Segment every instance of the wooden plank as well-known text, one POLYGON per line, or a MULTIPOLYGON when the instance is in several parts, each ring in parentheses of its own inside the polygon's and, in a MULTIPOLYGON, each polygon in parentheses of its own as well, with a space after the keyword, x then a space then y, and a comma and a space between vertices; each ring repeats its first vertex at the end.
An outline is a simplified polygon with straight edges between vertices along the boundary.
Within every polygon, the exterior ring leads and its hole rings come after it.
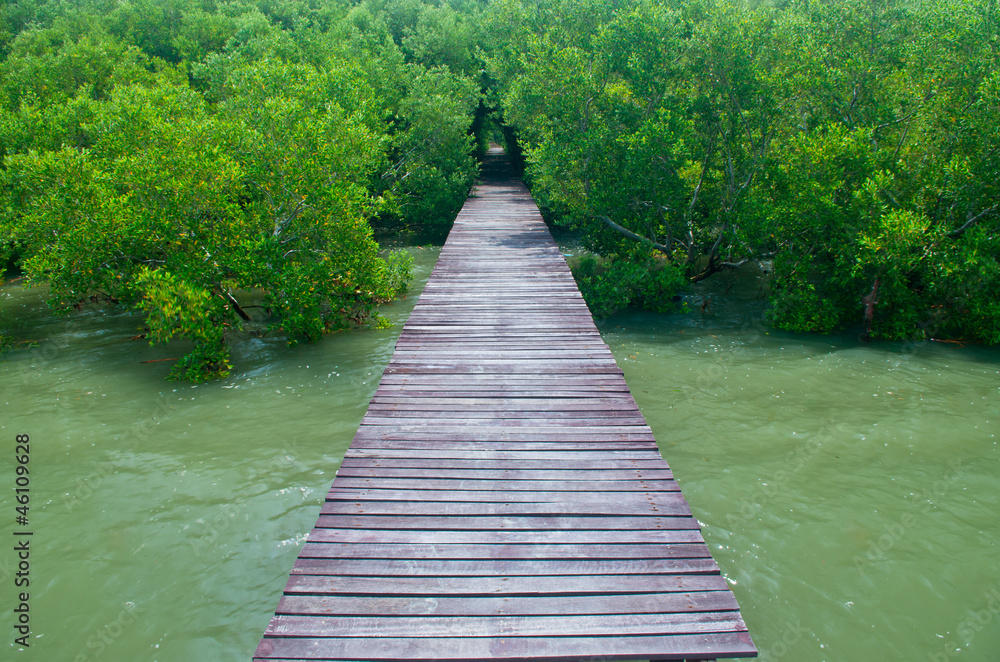
POLYGON ((439 411, 456 410, 460 407, 468 409, 494 411, 529 411, 536 412, 559 411, 589 411, 595 409, 602 411, 633 410, 636 406, 633 399, 627 396, 582 398, 578 396, 558 399, 550 397, 519 398, 501 397, 460 398, 448 397, 439 398, 407 397, 379 397, 377 393, 369 405, 368 411, 439 411))
POLYGON ((578 324, 570 328, 559 329, 551 326, 543 328, 513 328, 506 326, 467 326, 458 329, 452 325, 432 324, 422 327, 417 325, 405 326, 397 341, 402 340, 404 347, 408 343, 423 343, 440 345, 447 341, 453 341, 470 346, 488 346, 493 343, 515 344, 532 347, 547 345, 554 348, 561 347, 563 342, 573 347, 579 344, 587 346, 601 339, 596 328, 578 324))
POLYGON ((471 616, 535 616, 639 614, 668 613, 691 613, 734 610, 739 607, 730 591, 709 591, 705 592, 691 592, 632 594, 614 594, 591 596, 542 596, 512 600, 499 597, 466 598, 442 597, 433 602, 421 597, 366 597, 339 595, 319 596, 292 595, 283 597, 276 611, 280 615, 328 614, 342 616, 365 616, 382 614, 403 615, 471 616))
MULTIPOLYGON (((338 488, 335 483, 326 498, 333 499, 362 501, 367 500, 456 502, 522 502, 541 503, 552 502, 575 503, 588 503, 597 500, 591 492, 561 491, 474 490, 390 489, 366 488, 338 488)), ((654 505, 669 490, 653 491, 645 491, 615 492, 603 497, 607 499, 624 500, 629 498, 646 501, 654 505)), ((673 491, 680 492, 675 482, 673 491)))
POLYGON ((394 490, 399 489, 449 491, 459 490, 520 492, 524 491, 545 492, 586 492, 592 500, 594 491, 603 495, 622 492, 679 491, 676 482, 672 480, 653 479, 605 480, 534 480, 526 479, 516 480, 498 479, 411 477, 398 478, 377 476, 366 477, 338 476, 333 483, 333 487, 339 489, 371 489, 394 490))
POLYGON ((387 426, 395 430, 415 430, 415 426, 419 426, 422 431, 451 430, 458 428, 464 430, 473 426, 489 429, 501 428, 506 429, 514 428, 544 431, 549 431, 553 428, 598 428, 602 431, 632 432, 624 426, 646 427, 646 420, 637 412, 629 416, 609 412, 605 417, 586 417, 549 415, 545 417, 545 426, 539 426, 538 417, 521 417, 485 416, 486 412, 469 412, 484 414, 480 416, 469 415, 457 418, 441 416, 439 412, 423 412, 423 416, 416 414, 408 416, 390 416, 369 414, 364 417, 361 425, 372 426, 387 426))
POLYGON ((601 387, 620 387, 627 391, 627 385, 621 375, 562 375, 558 378, 547 374, 517 375, 519 374, 499 375, 474 374, 461 376, 457 382, 456 377, 430 374, 410 373, 412 374, 383 374, 379 387, 394 385, 417 385, 434 386, 443 384, 460 387, 485 386, 493 389, 501 387, 537 388, 554 387, 566 389, 601 387))
POLYGON ((624 386, 617 384, 567 384, 557 386, 551 383, 525 384, 497 383, 493 384, 437 383, 411 383, 380 385, 372 400, 377 403, 387 402, 391 403, 400 398, 435 399, 446 401, 450 399, 478 399, 493 398, 525 401, 527 403, 533 400, 571 400, 586 399, 625 398, 628 393, 624 386))
POLYGON ((357 468, 380 467, 386 468, 451 470, 455 469, 516 471, 543 470, 603 471, 634 470, 641 473, 670 470, 666 461, 658 457, 642 459, 622 459, 573 460, 568 458, 548 459, 533 459, 521 458, 515 465, 505 460, 453 458, 422 459, 353 457, 347 456, 341 461, 341 468, 357 468))
POLYGON ((628 412, 612 409, 604 409, 599 405, 586 409, 581 408, 562 410, 556 407, 542 408, 511 408, 506 410, 489 408, 471 408, 464 410, 451 406, 437 407, 425 404, 426 408, 398 409, 391 408, 374 410, 370 409, 363 421, 364 425, 394 425, 398 423, 422 424, 416 421, 439 422, 452 425, 457 420, 475 424, 488 421, 519 421, 513 424, 501 423, 509 427, 525 427, 543 417, 549 422, 557 426, 600 426, 611 424, 647 425, 645 419, 637 412, 628 412))
POLYGON ((686 500, 678 493, 659 493, 654 501, 622 500, 584 503, 580 502, 468 502, 464 503, 432 501, 420 502, 399 502, 388 500, 342 499, 336 494, 328 495, 328 500, 321 505, 321 513, 325 515, 355 514, 360 515, 424 515, 435 516, 446 515, 458 517, 488 515, 521 515, 547 517, 564 515, 629 517, 636 516, 690 516, 691 512, 686 500))
POLYGON ((401 530, 389 529, 362 530, 346 528, 317 528, 309 534, 308 543, 394 544, 435 544, 448 545, 471 544, 498 544, 502 545, 569 544, 620 545, 643 544, 688 544, 704 542, 699 530, 619 530, 601 531, 592 529, 523 531, 513 530, 437 530, 433 531, 406 529, 401 530))
POLYGON ((383 559, 567 559, 571 560, 588 559, 657 559, 710 557, 707 547, 702 543, 664 545, 659 543, 641 544, 510 544, 466 544, 340 543, 306 542, 300 554, 300 558, 349 558, 378 560, 383 559))
POLYGON ((568 350, 576 352, 586 352, 605 351, 596 345, 596 338, 581 338, 579 334, 555 338, 549 334, 532 338, 526 337, 523 333, 516 336, 507 336, 495 334, 481 335, 449 334, 445 333, 425 334, 406 333, 397 338, 395 349, 411 352, 422 351, 436 351, 443 352, 451 349, 459 353, 473 352, 479 349, 488 348, 499 353, 512 351, 525 353, 562 352, 568 350))
POLYGON ((460 530, 464 531, 483 530, 531 531, 540 532, 567 530, 602 531, 623 530, 670 530, 699 528, 693 518, 688 516, 668 517, 640 517, 620 515, 612 517, 556 516, 541 517, 537 516, 515 517, 509 515, 499 516, 402 516, 395 514, 387 516, 371 515, 320 515, 316 528, 361 529, 390 529, 399 530, 408 529, 436 531, 460 530))
POLYGON ((340 593, 358 596, 367 595, 390 597, 401 596, 446 596, 485 597, 489 596, 596 595, 638 593, 659 593, 727 590, 726 581, 719 575, 684 574, 674 575, 519 576, 440 577, 430 576, 413 577, 353 576, 337 577, 333 576, 291 575, 285 591, 287 595, 340 593))
MULTIPOLYGON (((457 479, 527 481, 537 480, 558 481, 603 481, 615 481, 620 480, 633 481, 638 479, 653 480, 673 479, 672 471, 668 469, 655 469, 641 470, 633 469, 617 470, 603 469, 599 470, 569 469, 562 468, 558 469, 451 469, 435 468, 432 474, 435 479, 457 479)), ((430 477, 431 473, 421 468, 392 468, 381 466, 358 467, 342 465, 337 473, 338 477, 373 478, 409 478, 424 479, 430 477)))
MULTIPOLYGON (((578 560, 541 560, 537 559, 503 560, 427 559, 380 560, 378 564, 378 571, 382 577, 405 576, 471 576, 475 577, 492 576, 627 575, 684 574, 719 574, 719 567, 712 558, 675 558, 677 559, 607 560, 588 559, 578 560)), ((373 566, 371 559, 319 558, 297 559, 291 574, 347 576, 370 576, 373 566)))
POLYGON ((267 636, 299 636, 318 631, 337 631, 337 637, 468 637, 470 632, 479 637, 504 637, 515 631, 522 636, 559 637, 570 631, 582 636, 656 635, 730 632, 745 632, 747 627, 736 611, 653 614, 546 616, 524 617, 465 617, 459 618, 444 616, 332 617, 279 615, 272 620, 266 632, 267 636))
POLYGON ((501 425, 519 427, 526 427, 537 424, 538 418, 545 418, 548 423, 560 427, 591 425, 604 426, 612 424, 623 425, 646 425, 646 421, 639 412, 614 409, 604 409, 599 405, 586 409, 533 408, 527 407, 523 409, 513 407, 509 409, 475 408, 462 409, 451 405, 440 407, 426 404, 424 408, 401 409, 389 408, 369 410, 364 419, 366 425, 395 425, 397 421, 405 421, 410 425, 420 425, 411 419, 416 419, 430 422, 439 421, 445 424, 454 425, 454 420, 463 420, 470 424, 477 425, 484 421, 504 421, 501 425), (385 419, 390 419, 388 423, 380 422, 385 419), (506 421, 520 421, 512 424, 506 421))
POLYGON ((386 403, 392 404, 396 400, 409 397, 428 400, 437 400, 483 398, 516 399, 529 403, 533 400, 544 400, 567 399, 623 397, 627 392, 616 386, 581 386, 544 390, 543 386, 535 387, 508 385, 485 386, 481 385, 443 384, 434 385, 409 384, 384 386, 377 390, 372 401, 377 404, 386 403))
POLYGON ((468 662, 486 662, 496 660, 543 660, 573 662, 580 658, 594 655, 594 651, 605 651, 601 658, 607 660, 654 656, 658 659, 693 659, 697 656, 737 657, 757 654, 746 632, 636 637, 525 637, 475 638, 471 637, 417 638, 390 637, 369 639, 355 638, 319 638, 304 640, 298 637, 266 637, 259 646, 253 659, 348 660, 410 660, 417 654, 420 659, 461 660, 468 662))
POLYGON ((424 374, 459 375, 470 374, 516 374, 520 375, 549 374, 553 372, 560 372, 568 374, 582 374, 621 375, 620 369, 610 364, 596 365, 588 361, 565 360, 565 365, 558 365, 555 358, 544 364, 531 361, 498 361, 491 363, 481 363, 471 362, 450 364, 446 363, 391 363, 383 372, 390 375, 419 373, 424 374))
POLYGON ((430 423, 422 425, 394 423, 385 427, 372 424, 360 427, 355 439, 403 439, 452 440, 456 441, 473 440, 543 441, 554 439, 604 441, 654 441, 651 431, 645 424, 625 425, 602 425, 568 426, 556 425, 549 421, 537 422, 530 427, 514 423, 489 421, 482 424, 466 424, 430 423))
MULTIPOLYGON (((636 404, 627 392, 596 393, 567 390, 567 395, 559 397, 546 393, 544 388, 537 387, 512 395, 472 396, 456 396, 445 390, 432 392, 432 396, 421 396, 412 392, 428 387, 397 388, 395 392, 385 389, 376 392, 369 406, 369 412, 426 411, 462 411, 466 412, 485 411, 513 412, 526 411, 538 412, 581 411, 619 412, 628 415, 636 412, 636 404)), ((492 387, 495 391, 501 387, 492 387)))
POLYGON ((593 444, 593 450, 574 449, 566 450, 513 450, 502 445, 483 442, 481 446, 483 450, 464 448, 453 450, 430 450, 406 448, 367 448, 351 446, 345 453, 345 458, 451 458, 497 460, 555 460, 564 459, 568 461, 583 460, 661 460, 659 452, 654 446, 642 449, 637 448, 625 450, 605 450, 606 444, 593 444))
POLYGON ((457 424, 470 425, 497 425, 508 428, 534 427, 541 415, 554 427, 566 428, 619 425, 629 425, 642 426, 646 425, 645 419, 636 412, 625 413, 613 410, 601 410, 596 408, 589 411, 529 410, 513 410, 505 411, 484 409, 480 410, 471 409, 467 411, 431 409, 427 410, 397 410, 369 412, 362 420, 362 425, 371 426, 394 426, 398 424, 415 425, 453 425, 457 424))
POLYGON ((464 452, 471 453, 470 457, 490 456, 483 454, 492 453, 522 452, 537 453, 553 452, 560 453, 587 452, 591 453, 641 451, 656 452, 656 443, 650 439, 634 441, 620 441, 618 435, 595 439, 590 434, 582 441, 573 440, 571 435, 549 435, 543 438, 548 441, 524 441, 516 439, 504 439, 494 435, 480 441, 458 441, 451 439, 436 441, 433 435, 413 435, 397 435, 390 439, 380 438, 388 435, 368 435, 355 439, 349 453, 367 451, 387 457, 397 456, 398 452, 429 453, 424 457, 439 457, 446 453, 448 457, 461 457, 464 452), (410 439, 419 436, 423 438, 410 439))
POLYGON ((466 457, 470 459, 558 459, 557 455, 564 455, 568 461, 575 459, 655 458, 658 451, 654 440, 648 439, 622 440, 620 435, 589 435, 578 441, 573 439, 573 435, 535 435, 527 440, 515 438, 506 439, 499 435, 492 435, 481 440, 467 441, 457 441, 458 435, 435 442, 434 435, 414 434, 392 435, 369 434, 354 440, 344 457, 389 457, 457 458, 466 457))

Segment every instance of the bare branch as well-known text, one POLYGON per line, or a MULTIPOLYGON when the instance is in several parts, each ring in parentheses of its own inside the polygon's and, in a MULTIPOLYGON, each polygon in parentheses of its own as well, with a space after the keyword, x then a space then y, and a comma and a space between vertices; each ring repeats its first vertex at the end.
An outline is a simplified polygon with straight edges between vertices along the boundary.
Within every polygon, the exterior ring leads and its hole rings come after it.
POLYGON ((957 229, 947 234, 948 238, 957 238, 959 237, 985 217, 1000 209, 1000 204, 997 204, 982 211, 977 215, 969 217, 966 223, 957 229))
POLYGON ((631 231, 615 222, 607 216, 596 216, 608 226, 624 236, 656 249, 669 256, 671 250, 666 246, 637 234, 631 231))
POLYGON ((304 197, 300 197, 295 207, 286 215, 275 220, 273 232, 273 237, 278 237, 287 226, 298 216, 302 209, 311 206, 306 204, 306 198, 304 197))
POLYGON ((251 321, 250 317, 243 309, 229 291, 223 290, 220 288, 216 293, 222 298, 228 302, 232 308, 237 314, 240 317, 245 321, 251 321))
POLYGON ((705 269, 691 278, 691 282, 698 282, 716 273, 726 270, 734 270, 739 268, 749 261, 747 258, 735 263, 731 262, 716 262, 710 259, 709 264, 705 269))

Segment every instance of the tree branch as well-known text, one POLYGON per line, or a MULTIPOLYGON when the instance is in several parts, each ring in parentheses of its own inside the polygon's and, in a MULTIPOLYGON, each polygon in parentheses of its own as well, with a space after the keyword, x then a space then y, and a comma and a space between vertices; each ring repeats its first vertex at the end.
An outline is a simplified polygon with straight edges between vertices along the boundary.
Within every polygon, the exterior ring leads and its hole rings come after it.
POLYGON ((744 259, 738 262, 716 262, 710 259, 709 264, 704 270, 691 278, 691 282, 698 282, 716 273, 726 270, 733 270, 737 269, 749 261, 749 259, 744 259))
POLYGON ((286 216, 277 218, 274 224, 273 237, 279 237, 284 230, 299 214, 303 208, 312 206, 306 204, 306 199, 304 196, 299 199, 294 208, 286 216))
POLYGON ((600 219, 610 228, 629 238, 656 249, 669 256, 670 250, 668 247, 633 232, 615 222, 607 216, 595 216, 600 219))
POLYGON ((252 321, 250 317, 237 302, 230 292, 218 290, 217 294, 229 303, 238 316, 247 322, 252 321))
POLYGON ((958 238, 977 223, 983 218, 1000 209, 1000 204, 997 204, 980 212, 979 214, 968 218, 967 222, 957 229, 947 234, 947 237, 952 238, 958 238))

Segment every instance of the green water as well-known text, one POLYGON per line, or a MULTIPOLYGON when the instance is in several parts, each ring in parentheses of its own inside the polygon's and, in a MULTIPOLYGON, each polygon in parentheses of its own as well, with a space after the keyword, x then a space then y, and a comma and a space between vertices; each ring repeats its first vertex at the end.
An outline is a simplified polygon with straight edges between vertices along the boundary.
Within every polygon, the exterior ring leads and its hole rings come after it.
MULTIPOLYGON (((693 313, 678 315, 623 314, 601 325, 740 602, 763 660, 951 660, 994 662, 1000 659, 1000 368, 1000 351, 929 344, 862 345, 851 337, 808 337, 769 333, 759 324, 752 283, 712 284, 691 296, 693 313), (703 314, 699 304, 712 291, 712 301, 703 314)), ((398 328, 342 334, 288 350, 279 339, 245 339, 236 344, 232 377, 202 387, 165 382, 170 362, 139 363, 178 355, 178 349, 131 341, 140 319, 95 308, 55 319, 38 306, 37 294, 9 286, 0 291, 2 313, 22 321, 25 336, 46 340, 33 350, 13 352, 0 367, 0 481, 0 537, 14 541, 14 436, 31 435, 31 649, 20 651, 13 645, 15 552, 0 544, 0 660, 172 662, 248 660, 273 611, 291 566, 392 351, 398 328)), ((416 249, 418 280, 427 279, 437 249, 416 249)), ((412 297, 384 311, 392 320, 403 321, 416 299, 412 297)))
MULTIPOLYGON (((4 314, 24 319, 24 336, 46 340, 33 350, 13 352, 0 367, 0 435, 6 449, 0 458, 0 539, 13 540, 14 435, 31 434, 31 647, 23 652, 14 647, 12 566, 18 562, 8 543, 0 546, 0 658, 61 662, 105 660, 175 662, 248 660, 272 614, 288 573, 390 357, 396 337, 417 297, 382 308, 397 327, 340 334, 290 349, 279 339, 245 339, 235 344, 233 375, 220 382, 197 386, 164 381, 170 362, 139 363, 181 355, 183 347, 150 347, 145 340, 129 341, 142 323, 139 317, 93 308, 60 320, 44 313, 36 294, 10 285, 0 293, 4 314)), ((413 249, 418 290, 429 275, 440 249, 413 249)))
POLYGON ((763 326, 751 283, 738 284, 728 297, 708 288, 690 298, 694 314, 676 316, 625 314, 602 323, 602 331, 700 522, 711 550, 731 584, 763 660, 829 661, 942 660, 997 662, 1000 653, 1000 351, 929 343, 861 344, 855 336, 811 337, 776 332, 763 326), (705 315, 698 304, 712 295, 705 315))

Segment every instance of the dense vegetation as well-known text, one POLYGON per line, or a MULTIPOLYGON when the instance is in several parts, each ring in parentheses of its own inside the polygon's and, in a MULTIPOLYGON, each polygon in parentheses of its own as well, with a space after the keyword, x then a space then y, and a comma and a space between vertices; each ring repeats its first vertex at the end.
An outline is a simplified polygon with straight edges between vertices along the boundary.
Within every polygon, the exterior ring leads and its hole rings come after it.
POLYGON ((227 338, 235 331, 283 333, 293 342, 354 324, 379 321, 375 307, 403 290, 410 274, 407 254, 380 257, 371 226, 448 222, 460 206, 477 171, 469 129, 479 106, 479 83, 472 78, 469 14, 420 3, 240 2, 169 0, 51 2, 22 0, 4 8, 0 47, 0 145, 2 149, 0 235, 6 261, 23 271, 29 283, 49 283, 52 305, 64 309, 90 302, 109 302, 145 311, 151 341, 185 339, 194 343, 172 376, 202 380, 229 371, 227 338), (268 313, 250 315, 250 301, 268 313))
MULTIPOLYGON (((774 262, 770 321, 787 330, 823 332, 862 322, 872 336, 896 339, 948 335, 1000 343, 1000 8, 991 0, 788 0, 771 4, 725 0, 499 0, 491 4, 484 51, 507 121, 520 135, 533 193, 555 218, 582 231, 588 246, 605 259, 604 302, 643 289, 641 277, 616 290, 617 272, 633 273, 640 264, 655 290, 671 280, 698 280, 755 259, 774 262)), ((582 282, 600 286, 600 270, 588 269, 582 282)))
POLYGON ((194 343, 173 375, 198 380, 228 372, 227 339, 237 332, 279 332, 293 341, 377 319, 377 304, 398 295, 409 277, 406 256, 380 257, 372 229, 450 223, 476 173, 475 155, 495 118, 524 160, 526 179, 551 221, 576 229, 599 259, 584 260, 576 275, 594 311, 603 314, 631 304, 664 310, 684 284, 757 260, 773 265, 770 321, 783 329, 824 332, 859 323, 874 337, 901 339, 929 336, 1000 342, 1000 10, 992 0, 389 0, 16 0, 0 12, 0 259, 32 283, 49 283, 56 308, 106 301, 145 311, 151 340, 185 339, 194 343))

